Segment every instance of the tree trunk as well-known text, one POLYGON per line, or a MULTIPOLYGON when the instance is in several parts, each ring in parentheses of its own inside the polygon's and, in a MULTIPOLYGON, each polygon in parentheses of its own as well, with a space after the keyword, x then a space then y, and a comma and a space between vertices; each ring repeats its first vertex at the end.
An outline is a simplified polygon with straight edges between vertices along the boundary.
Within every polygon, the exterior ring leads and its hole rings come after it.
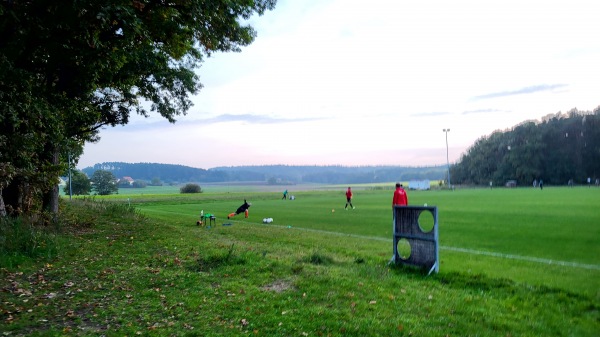
POLYGON ((43 209, 52 213, 56 215, 58 214, 59 204, 59 189, 58 185, 54 185, 50 190, 44 193, 43 202, 43 209))
MULTIPOLYGON (((43 199, 43 209, 50 212, 56 216, 58 215, 59 205, 59 187, 57 183, 55 183, 50 190, 44 192, 43 199)), ((53 151, 52 158, 52 164, 58 166, 59 162, 60 154, 56 146, 53 151)))
POLYGON ((4 199, 2 193, 3 189, 0 188, 0 217, 6 217, 7 214, 4 202, 4 199))

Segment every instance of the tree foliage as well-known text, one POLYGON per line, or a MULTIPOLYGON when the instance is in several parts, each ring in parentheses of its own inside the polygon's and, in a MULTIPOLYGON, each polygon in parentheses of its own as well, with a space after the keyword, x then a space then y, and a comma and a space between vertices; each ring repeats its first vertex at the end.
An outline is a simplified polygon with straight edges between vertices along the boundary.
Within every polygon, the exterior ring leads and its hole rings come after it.
POLYGON ((89 195, 91 190, 91 183, 87 176, 80 171, 74 169, 71 173, 71 179, 67 181, 66 185, 63 189, 66 195, 70 195, 71 191, 73 195, 89 195))
POLYGON ((451 175, 454 183, 465 184, 487 185, 491 181, 496 185, 502 185, 508 180, 516 180, 519 185, 529 185, 535 180, 543 179, 548 184, 565 184, 572 179, 576 183, 583 183, 589 177, 595 179, 600 177, 600 106, 592 112, 580 112, 574 109, 565 114, 559 113, 544 117, 541 122, 526 121, 504 132, 497 131, 488 136, 479 139, 470 147, 457 164, 451 167, 451 175))
POLYGON ((132 185, 133 188, 145 188, 149 185, 148 184, 146 181, 142 180, 135 180, 132 185))
POLYGON ((102 126, 126 125, 132 112, 145 116, 155 111, 172 123, 191 107, 190 95, 197 93, 201 86, 196 70, 204 58, 215 52, 238 51, 253 41, 256 33, 244 20, 274 8, 276 0, 208 0, 204 1, 100 0, 79 1, 71 0, 12 0, 0 2, 0 146, 0 212, 8 211, 31 211, 39 204, 53 211, 58 211, 58 176, 66 167, 66 157, 70 154, 76 162, 86 142, 98 140, 98 131, 102 126))
POLYGON ((111 172, 102 170, 97 170, 93 175, 91 179, 92 186, 94 191, 99 195, 109 195, 118 192, 118 183, 117 179, 111 172))

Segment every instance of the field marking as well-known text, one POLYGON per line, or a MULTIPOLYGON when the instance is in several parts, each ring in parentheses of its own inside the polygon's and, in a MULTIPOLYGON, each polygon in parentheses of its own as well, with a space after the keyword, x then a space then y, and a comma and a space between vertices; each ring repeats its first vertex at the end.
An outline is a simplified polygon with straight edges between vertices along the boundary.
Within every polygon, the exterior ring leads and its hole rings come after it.
MULTIPOLYGON (((440 250, 445 250, 468 254, 488 256, 500 258, 517 260, 540 263, 544 264, 570 267, 593 270, 600 270, 600 265, 590 264, 586 264, 574 262, 555 260, 526 256, 485 251, 457 247, 445 246, 439 246, 440 250)), ((293 227, 293 229, 314 232, 365 239, 387 242, 392 242, 392 240, 380 237, 376 237, 327 231, 307 228, 293 227)), ((249 222, 241 220, 232 220, 233 221, 240 222, 249 225, 256 225, 269 226, 283 228, 290 228, 287 226, 266 224, 249 222)), ((168 212, 169 213, 190 215, 188 213, 168 212)), ((155 211, 156 212, 167 212, 165 211, 155 211)))
POLYGON ((600 265, 588 264, 548 259, 526 256, 485 251, 481 251, 470 249, 455 247, 443 246, 439 246, 440 249, 476 255, 482 255, 495 257, 533 262, 554 265, 573 267, 585 269, 596 270, 600 270, 600 265))
MULTIPOLYGON (((555 260, 526 256, 485 251, 457 247, 445 246, 439 246, 439 250, 445 250, 475 255, 480 255, 508 259, 518 260, 553 265, 563 266, 593 270, 600 270, 600 265, 590 264, 586 264, 574 262, 555 260)), ((375 237, 335 232, 313 229, 293 227, 294 229, 343 236, 345 236, 363 239, 367 239, 387 242, 392 243, 392 240, 380 237, 375 237)), ((285 226, 276 226, 279 227, 285 228, 285 226)))

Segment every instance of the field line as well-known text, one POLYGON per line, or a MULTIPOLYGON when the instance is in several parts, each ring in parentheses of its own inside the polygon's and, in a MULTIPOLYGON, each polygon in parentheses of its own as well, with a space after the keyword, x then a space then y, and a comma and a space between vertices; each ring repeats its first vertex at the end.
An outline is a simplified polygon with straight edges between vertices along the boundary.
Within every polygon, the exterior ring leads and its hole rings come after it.
POLYGON ((585 269, 596 270, 600 270, 600 265, 589 264, 585 264, 574 262, 555 260, 533 257, 510 254, 496 253, 498 252, 481 251, 470 249, 455 247, 444 246, 440 246, 440 250, 446 250, 476 255, 482 255, 495 257, 533 262, 554 265, 573 267, 585 269))
MULTIPOLYGON (((444 250, 468 254, 475 255, 480 255, 508 259, 518 260, 545 264, 571 267, 592 270, 600 270, 600 265, 590 264, 586 264, 574 262, 555 260, 526 256, 485 251, 457 247, 445 246, 439 246, 440 250, 444 250)), ((387 242, 391 243, 391 239, 376 237, 327 231, 307 228, 294 227, 294 229, 333 235, 343 236, 387 242)), ((283 226, 255 223, 248 222, 244 221, 236 220, 234 221, 239 222, 249 225, 253 225, 272 226, 285 228, 287 226, 283 226)), ((178 214, 188 214, 186 213, 175 213, 178 214)))
MULTIPOLYGON (((592 270, 600 270, 600 265, 590 264, 547 259, 535 257, 517 255, 513 254, 508 254, 470 249, 457 247, 445 246, 439 246, 439 250, 444 250, 468 254, 475 255, 480 255, 508 259, 518 260, 538 263, 571 267, 592 270)), ((343 233, 319 230, 315 229, 301 228, 294 227, 294 229, 313 232, 357 238, 381 241, 392 243, 391 237, 390 239, 379 237, 375 237, 343 233)))

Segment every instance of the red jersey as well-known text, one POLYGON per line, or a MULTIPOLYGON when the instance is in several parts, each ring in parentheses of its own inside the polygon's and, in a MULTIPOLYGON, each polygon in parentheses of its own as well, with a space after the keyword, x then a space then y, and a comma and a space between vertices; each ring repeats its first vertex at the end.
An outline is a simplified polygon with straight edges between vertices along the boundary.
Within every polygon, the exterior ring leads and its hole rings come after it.
POLYGON ((346 191, 346 197, 349 198, 347 199, 352 198, 352 192, 350 188, 346 191))
POLYGON ((408 200, 407 195, 405 191, 402 187, 398 187, 395 191, 393 197, 393 201, 392 205, 394 206, 398 205, 405 206, 408 204, 408 200))

